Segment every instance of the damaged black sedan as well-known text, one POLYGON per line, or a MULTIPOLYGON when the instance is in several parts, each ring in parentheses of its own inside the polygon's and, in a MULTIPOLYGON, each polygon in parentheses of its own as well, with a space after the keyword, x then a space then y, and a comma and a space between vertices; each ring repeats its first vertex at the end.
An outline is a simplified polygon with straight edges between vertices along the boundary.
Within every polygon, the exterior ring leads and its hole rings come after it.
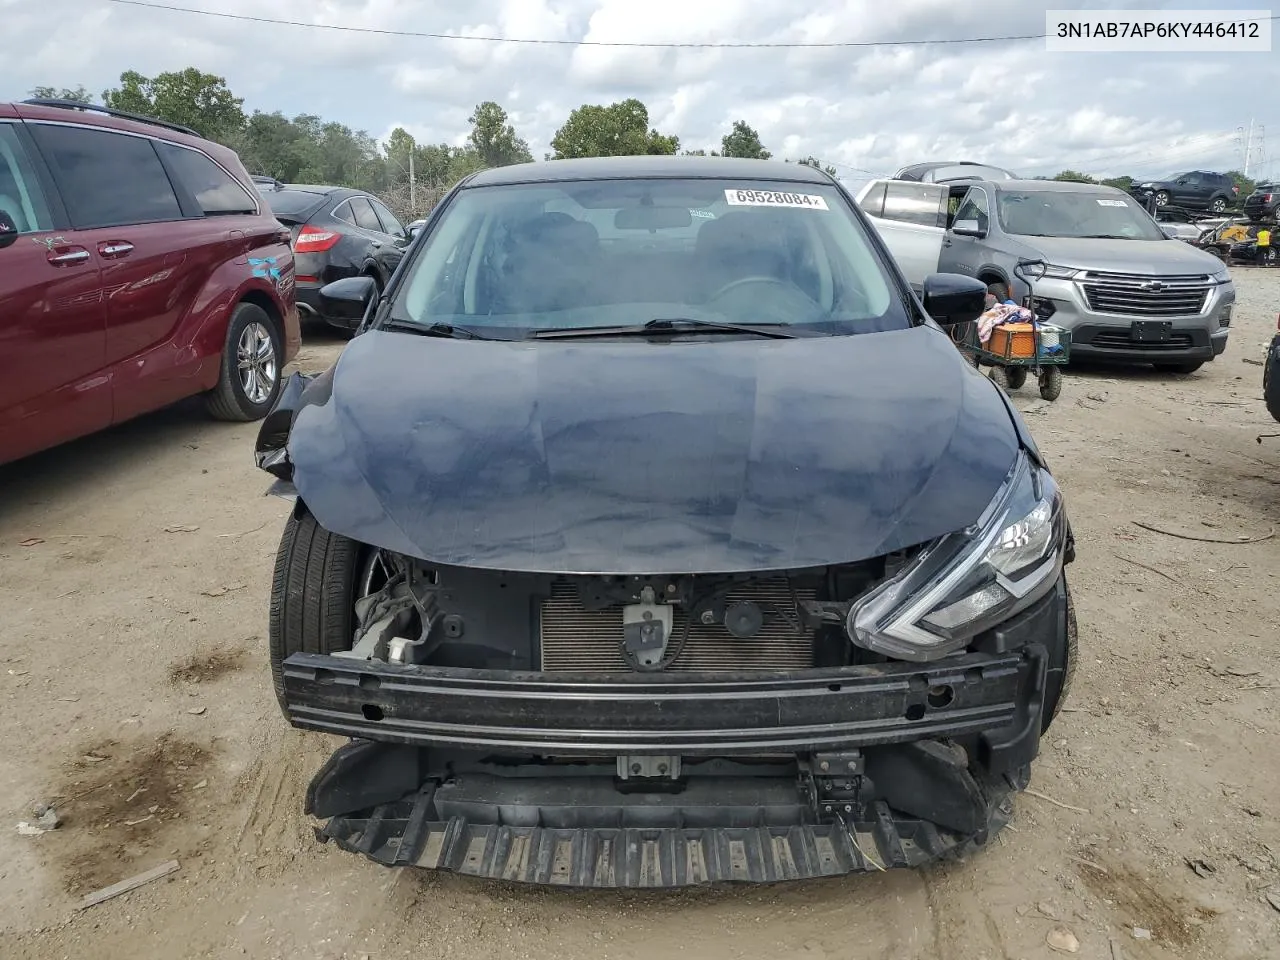
POLYGON ((360 321, 359 333, 325 374, 291 379, 258 438, 257 460, 294 504, 278 554, 270 613, 270 659, 281 708, 294 726, 351 738, 314 777, 305 800, 324 837, 378 861, 544 884, 621 887, 797 879, 921 864, 983 846, 1008 820, 1074 669, 1075 621, 1064 571, 1075 551, 1059 488, 1005 394, 966 363, 945 328, 973 321, 984 307, 985 286, 962 276, 932 275, 918 299, 841 184, 807 165, 726 159, 636 157, 526 164, 482 172, 463 182, 438 206, 383 294, 359 277, 326 287, 327 309, 360 321))

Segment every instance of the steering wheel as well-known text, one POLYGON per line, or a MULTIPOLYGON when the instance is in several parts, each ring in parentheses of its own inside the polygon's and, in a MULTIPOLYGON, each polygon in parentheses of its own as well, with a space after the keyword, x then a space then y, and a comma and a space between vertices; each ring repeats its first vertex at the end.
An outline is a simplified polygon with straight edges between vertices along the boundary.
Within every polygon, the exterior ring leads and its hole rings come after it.
POLYGON ((773 277, 759 275, 744 277, 728 282, 711 295, 709 301, 714 301, 741 287, 753 284, 765 284, 780 287, 790 295, 799 294, 816 306, 816 302, 795 284, 773 277))

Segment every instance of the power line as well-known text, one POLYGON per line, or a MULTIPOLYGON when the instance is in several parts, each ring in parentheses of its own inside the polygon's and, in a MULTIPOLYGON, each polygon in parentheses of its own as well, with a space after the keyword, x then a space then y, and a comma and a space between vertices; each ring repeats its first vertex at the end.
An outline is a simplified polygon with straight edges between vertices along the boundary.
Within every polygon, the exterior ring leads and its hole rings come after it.
MULTIPOLYGON (((882 41, 776 42, 649 42, 597 41, 581 39, 544 39, 462 35, 306 22, 201 9, 143 0, 105 0, 114 4, 170 12, 185 13, 219 19, 393 37, 534 45, 680 49, 738 49, 859 48, 924 46, 936 44, 955 45, 1012 42, 1047 39, 1047 34, 1042 33, 1023 35, 882 41)), ((1279 20, 1279 15, 1257 20, 1279 20)))

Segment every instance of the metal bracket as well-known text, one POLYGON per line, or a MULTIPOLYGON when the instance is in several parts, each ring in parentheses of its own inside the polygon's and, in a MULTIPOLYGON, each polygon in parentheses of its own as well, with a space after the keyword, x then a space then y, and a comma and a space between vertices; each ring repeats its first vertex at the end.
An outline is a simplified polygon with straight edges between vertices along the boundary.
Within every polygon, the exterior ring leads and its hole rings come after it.
POLYGON ((829 822, 842 818, 847 819, 856 816, 862 807, 865 790, 865 759, 859 750, 828 753, 816 753, 811 756, 807 772, 802 775, 801 791, 808 794, 811 806, 820 821, 829 822))
POLYGON ((617 756, 617 775, 620 780, 643 779, 663 779, 678 780, 681 772, 681 757, 677 755, 641 756, 617 756))

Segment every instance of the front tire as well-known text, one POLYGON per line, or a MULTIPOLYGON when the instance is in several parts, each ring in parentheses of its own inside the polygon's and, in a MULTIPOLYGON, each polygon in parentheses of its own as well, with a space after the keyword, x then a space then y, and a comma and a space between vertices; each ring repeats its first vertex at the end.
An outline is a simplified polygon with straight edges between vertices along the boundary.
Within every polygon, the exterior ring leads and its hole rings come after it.
POLYGON ((216 419, 237 422, 260 420, 269 412, 277 399, 282 382, 281 371, 283 351, 279 326, 263 308, 251 303, 239 303, 233 311, 225 340, 218 384, 206 397, 206 409, 216 419))
POLYGON ((1166 191, 1158 191, 1155 195, 1154 199, 1157 206, 1162 207, 1168 205, 1170 198, 1170 194, 1166 191))
POLYGON ((1215 197, 1210 204, 1210 210, 1215 214, 1220 214, 1224 212, 1226 208, 1226 200, 1221 197, 1215 197))
POLYGON ((1263 373, 1263 386, 1264 400, 1267 410, 1276 421, 1280 423, 1280 346, 1271 346, 1269 350, 1263 373))
POLYGON ((301 652, 324 654, 351 648, 355 626, 354 600, 361 559, 365 549, 360 543, 325 530, 305 508, 299 507, 286 523, 276 560, 271 592, 268 629, 270 667, 276 695, 284 710, 283 662, 291 655, 301 652))

